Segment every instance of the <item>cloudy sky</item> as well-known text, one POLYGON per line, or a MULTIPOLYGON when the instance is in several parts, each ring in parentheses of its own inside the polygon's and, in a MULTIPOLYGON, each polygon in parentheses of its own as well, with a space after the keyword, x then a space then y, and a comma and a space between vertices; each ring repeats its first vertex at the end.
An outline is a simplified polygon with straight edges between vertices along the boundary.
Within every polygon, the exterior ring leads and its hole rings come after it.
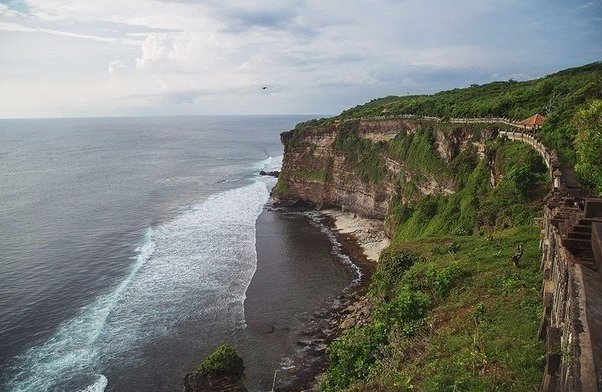
POLYGON ((0 5, 0 118, 199 114, 331 114, 380 96, 425 93, 496 80, 531 79, 573 66, 602 60, 602 0, 235 0, 1 0, 0 5))

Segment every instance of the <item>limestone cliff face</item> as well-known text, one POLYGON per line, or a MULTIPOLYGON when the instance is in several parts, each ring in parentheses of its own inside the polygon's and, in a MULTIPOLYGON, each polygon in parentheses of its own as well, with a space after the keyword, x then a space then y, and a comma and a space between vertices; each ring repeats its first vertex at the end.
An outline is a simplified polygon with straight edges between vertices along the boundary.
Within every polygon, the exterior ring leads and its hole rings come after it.
MULTIPOLYGON (((455 192, 457 185, 453 177, 445 175, 445 170, 441 171, 421 167, 422 163, 410 153, 398 153, 417 131, 426 128, 428 124, 419 120, 401 119, 363 120, 317 124, 300 124, 293 130, 282 134, 281 139, 285 149, 284 160, 279 182, 273 191, 273 196, 282 203, 306 202, 317 207, 337 206, 365 217, 382 219, 386 217, 391 201, 396 196, 407 202, 411 202, 404 189, 410 186, 414 187, 413 200, 425 195, 448 194, 455 192)), ((481 136, 475 137, 473 133, 457 128, 451 131, 431 130, 430 149, 443 168, 462 151, 472 146, 479 155, 484 156, 484 145, 481 136)))

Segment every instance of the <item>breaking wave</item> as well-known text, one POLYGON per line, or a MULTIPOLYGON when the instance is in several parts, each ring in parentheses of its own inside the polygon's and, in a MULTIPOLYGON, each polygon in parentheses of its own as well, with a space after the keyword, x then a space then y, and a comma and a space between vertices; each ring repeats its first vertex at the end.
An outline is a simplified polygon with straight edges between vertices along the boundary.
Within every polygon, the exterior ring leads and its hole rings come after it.
MULTIPOLYGON (((76 316, 62 324, 51 338, 43 344, 30 349, 16 359, 14 367, 14 377, 8 382, 8 392, 38 392, 56 390, 103 391, 110 382, 102 373, 104 368, 116 358, 143 346, 154 338, 167 335, 183 322, 202 319, 206 323, 216 323, 222 328, 234 328, 244 324, 244 302, 246 290, 256 269, 255 228, 256 221, 269 197, 268 187, 274 180, 265 178, 243 187, 213 195, 171 221, 148 230, 136 251, 130 272, 112 289, 81 309, 76 316)), ((273 159, 262 162, 265 168, 274 167, 273 159)))

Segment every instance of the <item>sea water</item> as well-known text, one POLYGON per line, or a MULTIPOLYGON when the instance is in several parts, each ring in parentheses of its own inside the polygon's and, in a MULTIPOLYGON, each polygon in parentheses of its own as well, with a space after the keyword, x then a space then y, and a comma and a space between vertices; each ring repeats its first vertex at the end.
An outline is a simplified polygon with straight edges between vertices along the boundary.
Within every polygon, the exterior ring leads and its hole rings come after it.
POLYGON ((233 342, 246 361, 248 384, 252 390, 267 390, 281 361, 295 351, 295 334, 305 314, 316 310, 323 301, 349 284, 350 276, 337 261, 327 236, 298 216, 286 216, 265 208, 276 179, 256 175, 259 170, 278 170, 283 156, 278 134, 308 117, 294 116, 226 116, 222 117, 188 117, 12 120, 0 120, 0 389, 10 391, 180 391, 182 376, 222 341, 233 342))

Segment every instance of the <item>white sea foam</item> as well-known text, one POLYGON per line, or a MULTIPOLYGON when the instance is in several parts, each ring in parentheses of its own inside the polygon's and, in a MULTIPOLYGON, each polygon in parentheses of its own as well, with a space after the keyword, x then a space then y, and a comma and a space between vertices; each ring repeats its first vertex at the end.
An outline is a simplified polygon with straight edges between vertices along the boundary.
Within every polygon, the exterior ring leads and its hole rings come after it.
MULTIPOLYGON (((9 392, 40 392, 52 390, 63 390, 66 384, 74 391, 74 385, 89 385, 93 375, 103 372, 104 367, 126 352, 130 355, 152 338, 168 334, 182 322, 202 319, 209 329, 212 324, 221 329, 229 325, 233 328, 244 323, 244 300, 246 290, 256 269, 257 257, 255 246, 255 223, 269 197, 268 184, 271 179, 262 179, 247 186, 213 195, 203 202, 173 220, 148 231, 142 244, 136 249, 137 254, 129 274, 113 289, 82 309, 77 316, 65 322, 47 342, 28 351, 18 359, 16 376, 9 382, 9 392)), ((100 386, 105 381, 101 378, 92 384, 100 386)), ((130 356, 127 361, 136 361, 130 356)))
POLYGON ((88 386, 84 389, 78 392, 103 392, 108 384, 108 380, 105 376, 101 374, 102 375, 98 375, 97 380, 92 384, 88 386))
POLYGON ((281 169, 283 161, 283 155, 279 155, 277 156, 270 156, 254 165, 253 168, 257 170, 272 171, 281 169))

